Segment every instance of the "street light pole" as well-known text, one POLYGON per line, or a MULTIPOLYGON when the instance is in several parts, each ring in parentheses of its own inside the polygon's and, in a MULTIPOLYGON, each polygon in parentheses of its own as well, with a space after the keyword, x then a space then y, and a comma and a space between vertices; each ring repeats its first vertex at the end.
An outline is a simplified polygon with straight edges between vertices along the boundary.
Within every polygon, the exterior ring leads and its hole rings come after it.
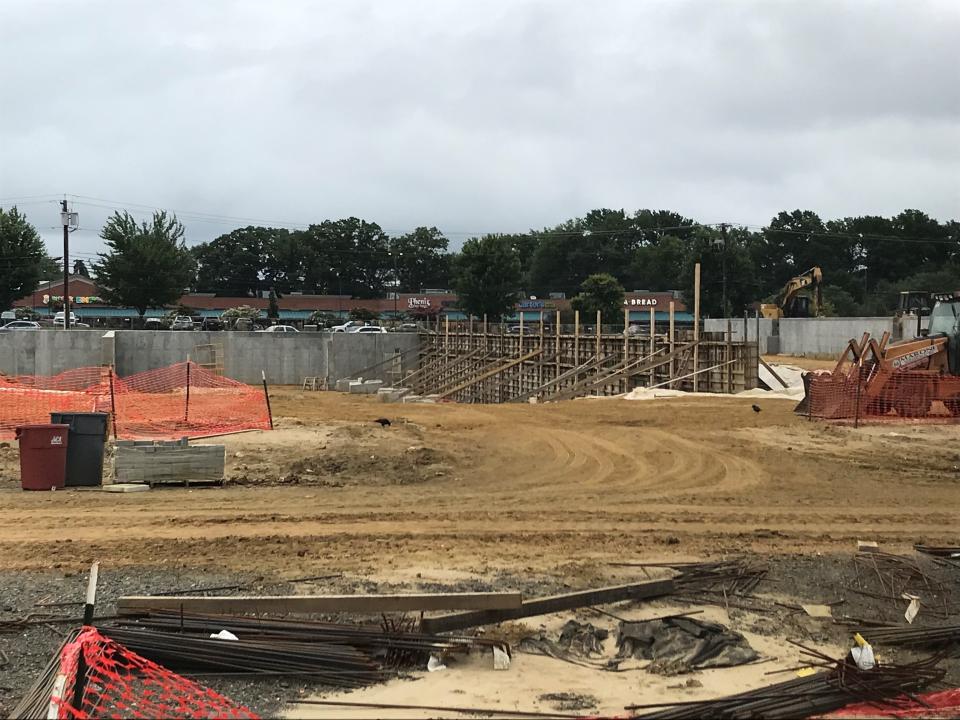
POLYGON ((61 201, 61 219, 63 227, 63 298, 64 320, 64 330, 70 330, 70 309, 69 286, 69 215, 68 211, 67 200, 65 199, 61 201))

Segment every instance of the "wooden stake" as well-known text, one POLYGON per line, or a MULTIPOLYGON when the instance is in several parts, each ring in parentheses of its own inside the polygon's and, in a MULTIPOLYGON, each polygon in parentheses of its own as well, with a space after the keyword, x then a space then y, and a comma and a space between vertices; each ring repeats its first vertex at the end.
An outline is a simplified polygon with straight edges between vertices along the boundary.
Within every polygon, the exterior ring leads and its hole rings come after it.
MULTIPOLYGON (((694 329, 693 342, 698 344, 699 338, 700 300, 701 270, 701 266, 699 262, 695 264, 694 291, 694 329)), ((694 349, 693 362, 693 391, 698 392, 698 382, 699 374, 698 370, 699 362, 699 345, 697 344, 694 349)))
POLYGON ((675 374, 675 361, 674 357, 675 341, 675 303, 672 299, 669 303, 669 350, 671 357, 669 368, 669 377, 671 380, 670 386, 672 389, 672 380, 675 374))
POLYGON ((576 310, 574 317, 574 366, 577 367, 580 365, 580 355, 579 351, 580 337, 580 315, 579 310, 576 310))
MULTIPOLYGON (((595 349, 596 355, 599 359, 601 348, 602 315, 599 309, 596 314, 596 323, 595 328, 596 332, 595 337, 595 349)), ((597 375, 599 376, 601 372, 599 364, 597 367, 597 375)), ((598 389, 597 393, 599 394, 600 390, 598 389)))
POLYGON ((555 316, 555 358, 556 368, 555 379, 561 375, 561 340, 560 333, 561 335, 560 323, 561 315, 559 310, 557 310, 555 316))
MULTIPOLYGON (((650 306, 649 311, 649 355, 652 356, 655 352, 655 310, 653 306, 650 306)), ((655 370, 651 367, 650 374, 650 384, 653 385, 655 378, 655 370)))

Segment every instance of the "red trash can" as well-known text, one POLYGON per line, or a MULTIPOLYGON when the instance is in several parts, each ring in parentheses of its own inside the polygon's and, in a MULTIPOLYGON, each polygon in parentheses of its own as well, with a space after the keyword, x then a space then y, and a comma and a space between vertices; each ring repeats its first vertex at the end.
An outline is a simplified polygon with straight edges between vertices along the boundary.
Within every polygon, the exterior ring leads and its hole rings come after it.
POLYGON ((53 488, 63 488, 65 482, 68 435, 70 426, 66 424, 37 424, 18 427, 15 432, 19 443, 21 474, 21 485, 23 490, 49 490, 53 488))

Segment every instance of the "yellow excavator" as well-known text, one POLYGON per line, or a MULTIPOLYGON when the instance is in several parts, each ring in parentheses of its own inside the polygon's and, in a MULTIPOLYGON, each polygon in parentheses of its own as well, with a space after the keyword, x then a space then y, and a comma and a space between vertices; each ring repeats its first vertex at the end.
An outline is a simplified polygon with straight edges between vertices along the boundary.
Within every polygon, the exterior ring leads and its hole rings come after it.
POLYGON ((778 294, 775 303, 760 303, 760 311, 763 318, 776 320, 783 318, 816 317, 821 314, 823 304, 821 290, 823 278, 821 268, 816 265, 809 270, 789 280, 778 294), (809 289, 813 292, 803 292, 809 289))

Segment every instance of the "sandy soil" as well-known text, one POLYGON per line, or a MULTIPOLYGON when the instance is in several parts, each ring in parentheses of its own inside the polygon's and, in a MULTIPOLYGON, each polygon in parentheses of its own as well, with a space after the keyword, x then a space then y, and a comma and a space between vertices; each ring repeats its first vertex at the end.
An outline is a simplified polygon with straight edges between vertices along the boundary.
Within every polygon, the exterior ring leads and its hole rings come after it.
POLYGON ((88 490, 25 494, 17 489, 16 447, 0 448, 0 568, 82 567, 95 558, 110 565, 171 563, 299 573, 327 570, 405 572, 427 567, 483 574, 496 569, 533 570, 587 577, 604 561, 663 555, 699 557, 749 551, 764 553, 849 550, 858 538, 878 539, 894 550, 919 541, 953 543, 960 516, 955 500, 960 478, 960 453, 952 426, 888 426, 856 429, 812 423, 793 414, 791 401, 724 398, 682 398, 641 403, 597 398, 537 406, 383 405, 371 398, 276 389, 274 403, 278 431, 227 436, 228 477, 240 481, 222 489, 165 489, 123 496, 88 490), (372 421, 380 416, 393 420, 385 430, 372 421))

